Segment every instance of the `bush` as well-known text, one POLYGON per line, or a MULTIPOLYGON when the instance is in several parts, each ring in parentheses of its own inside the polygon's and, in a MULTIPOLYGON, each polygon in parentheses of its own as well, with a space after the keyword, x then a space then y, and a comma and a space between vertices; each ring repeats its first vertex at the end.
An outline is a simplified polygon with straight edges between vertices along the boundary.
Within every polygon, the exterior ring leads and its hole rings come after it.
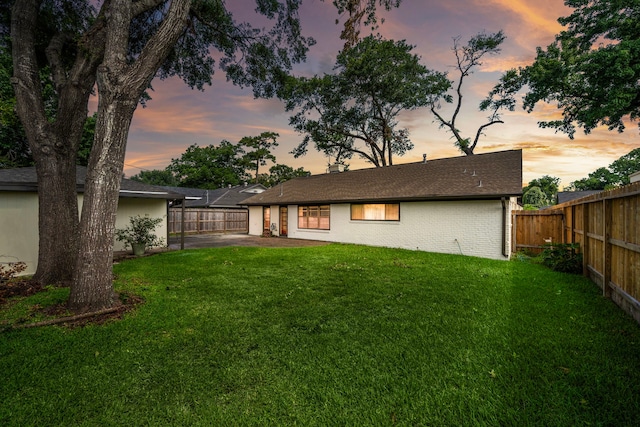
POLYGON ((164 245, 164 239, 158 237, 154 232, 157 226, 162 222, 162 218, 153 218, 137 215, 130 218, 130 225, 122 229, 116 229, 116 240, 125 242, 126 245, 133 247, 133 244, 143 244, 148 248, 164 245))
POLYGON ((542 263, 549 268, 555 271, 576 274, 581 274, 583 270, 583 257, 579 250, 579 244, 575 243, 571 244, 565 244, 554 243, 544 245, 545 249, 540 253, 539 257, 542 263))

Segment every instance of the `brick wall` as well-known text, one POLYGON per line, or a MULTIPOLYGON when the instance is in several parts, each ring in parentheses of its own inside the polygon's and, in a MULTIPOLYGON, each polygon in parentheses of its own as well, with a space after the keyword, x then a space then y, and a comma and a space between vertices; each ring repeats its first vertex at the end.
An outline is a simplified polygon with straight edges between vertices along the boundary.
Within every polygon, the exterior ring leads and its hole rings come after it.
MULTIPOLYGON (((331 204, 331 230, 313 230, 297 229, 297 206, 293 205, 289 206, 289 237, 295 238, 392 247, 433 252, 459 254, 496 259, 508 259, 502 253, 510 241, 510 213, 515 201, 510 199, 507 209, 505 235, 503 241, 503 209, 501 200, 480 201, 410 202, 400 204, 400 221, 351 221, 350 216, 350 204, 331 204)), ((259 235, 262 231, 256 225, 261 223, 261 208, 251 207, 250 212, 250 234, 259 235)), ((277 210, 277 206, 272 206, 272 216, 277 210)))

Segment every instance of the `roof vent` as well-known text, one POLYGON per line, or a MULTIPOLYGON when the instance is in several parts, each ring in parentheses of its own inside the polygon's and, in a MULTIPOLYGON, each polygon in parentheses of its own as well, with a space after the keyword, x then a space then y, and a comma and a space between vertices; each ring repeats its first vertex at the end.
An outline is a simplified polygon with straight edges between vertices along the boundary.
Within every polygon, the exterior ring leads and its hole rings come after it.
POLYGON ((423 163, 427 163, 427 155, 425 152, 423 155, 423 163))
POLYGON ((478 187, 482 187, 482 182, 483 181, 479 180, 478 185, 478 187))

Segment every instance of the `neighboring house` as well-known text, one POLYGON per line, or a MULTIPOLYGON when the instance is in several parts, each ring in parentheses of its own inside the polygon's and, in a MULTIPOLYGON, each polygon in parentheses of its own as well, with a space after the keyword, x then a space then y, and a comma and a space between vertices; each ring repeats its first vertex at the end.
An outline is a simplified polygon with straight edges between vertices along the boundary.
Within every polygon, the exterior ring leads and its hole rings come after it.
POLYGON ((402 248, 435 252, 459 254, 506 260, 510 257, 511 209, 518 209, 517 197, 522 195, 522 150, 500 152, 432 160, 415 163, 295 178, 244 201, 249 207, 249 234, 260 235, 265 233, 296 238, 402 248))
MULTIPOLYGON (((25 261, 28 267, 24 274, 33 274, 37 268, 38 250, 38 189, 35 167, 11 169, 0 169, 0 262, 25 261)), ((167 212, 169 200, 182 200, 184 196, 167 190, 123 178, 121 185, 116 222, 116 228, 123 228, 129 224, 129 217, 138 215, 164 218, 163 222, 156 230, 157 235, 167 240, 167 212)), ((77 182, 79 209, 82 205, 86 167, 77 167, 77 182)), ((114 250, 124 250, 123 242, 114 241, 114 250)))
POLYGON ((210 190, 177 187, 162 187, 168 190, 185 195, 184 206, 171 206, 169 218, 169 233, 179 233, 183 224, 185 233, 248 233, 248 209, 243 203, 247 198, 267 190, 262 184, 246 184, 210 190))
POLYGON ((560 204, 592 195, 600 192, 603 190, 585 190, 583 191, 563 191, 557 193, 558 203, 556 204, 560 204))
POLYGON ((175 193, 183 194, 185 197, 185 208, 232 208, 239 209, 243 208, 242 202, 246 199, 267 189, 261 184, 249 184, 245 183, 244 185, 232 186, 224 188, 210 190, 201 189, 178 187, 169 187, 163 186, 162 188, 175 193))

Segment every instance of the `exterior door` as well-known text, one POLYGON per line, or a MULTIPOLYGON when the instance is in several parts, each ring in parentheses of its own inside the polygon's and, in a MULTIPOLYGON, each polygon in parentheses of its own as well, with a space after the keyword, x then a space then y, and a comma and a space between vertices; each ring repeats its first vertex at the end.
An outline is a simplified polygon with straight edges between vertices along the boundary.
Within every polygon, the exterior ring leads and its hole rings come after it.
POLYGON ((270 207, 265 206, 264 208, 263 206, 263 235, 268 236, 270 235, 270 207))
POLYGON ((284 236, 284 237, 288 236, 288 210, 287 206, 281 206, 280 209, 280 216, 279 214, 280 222, 280 236, 284 236))

